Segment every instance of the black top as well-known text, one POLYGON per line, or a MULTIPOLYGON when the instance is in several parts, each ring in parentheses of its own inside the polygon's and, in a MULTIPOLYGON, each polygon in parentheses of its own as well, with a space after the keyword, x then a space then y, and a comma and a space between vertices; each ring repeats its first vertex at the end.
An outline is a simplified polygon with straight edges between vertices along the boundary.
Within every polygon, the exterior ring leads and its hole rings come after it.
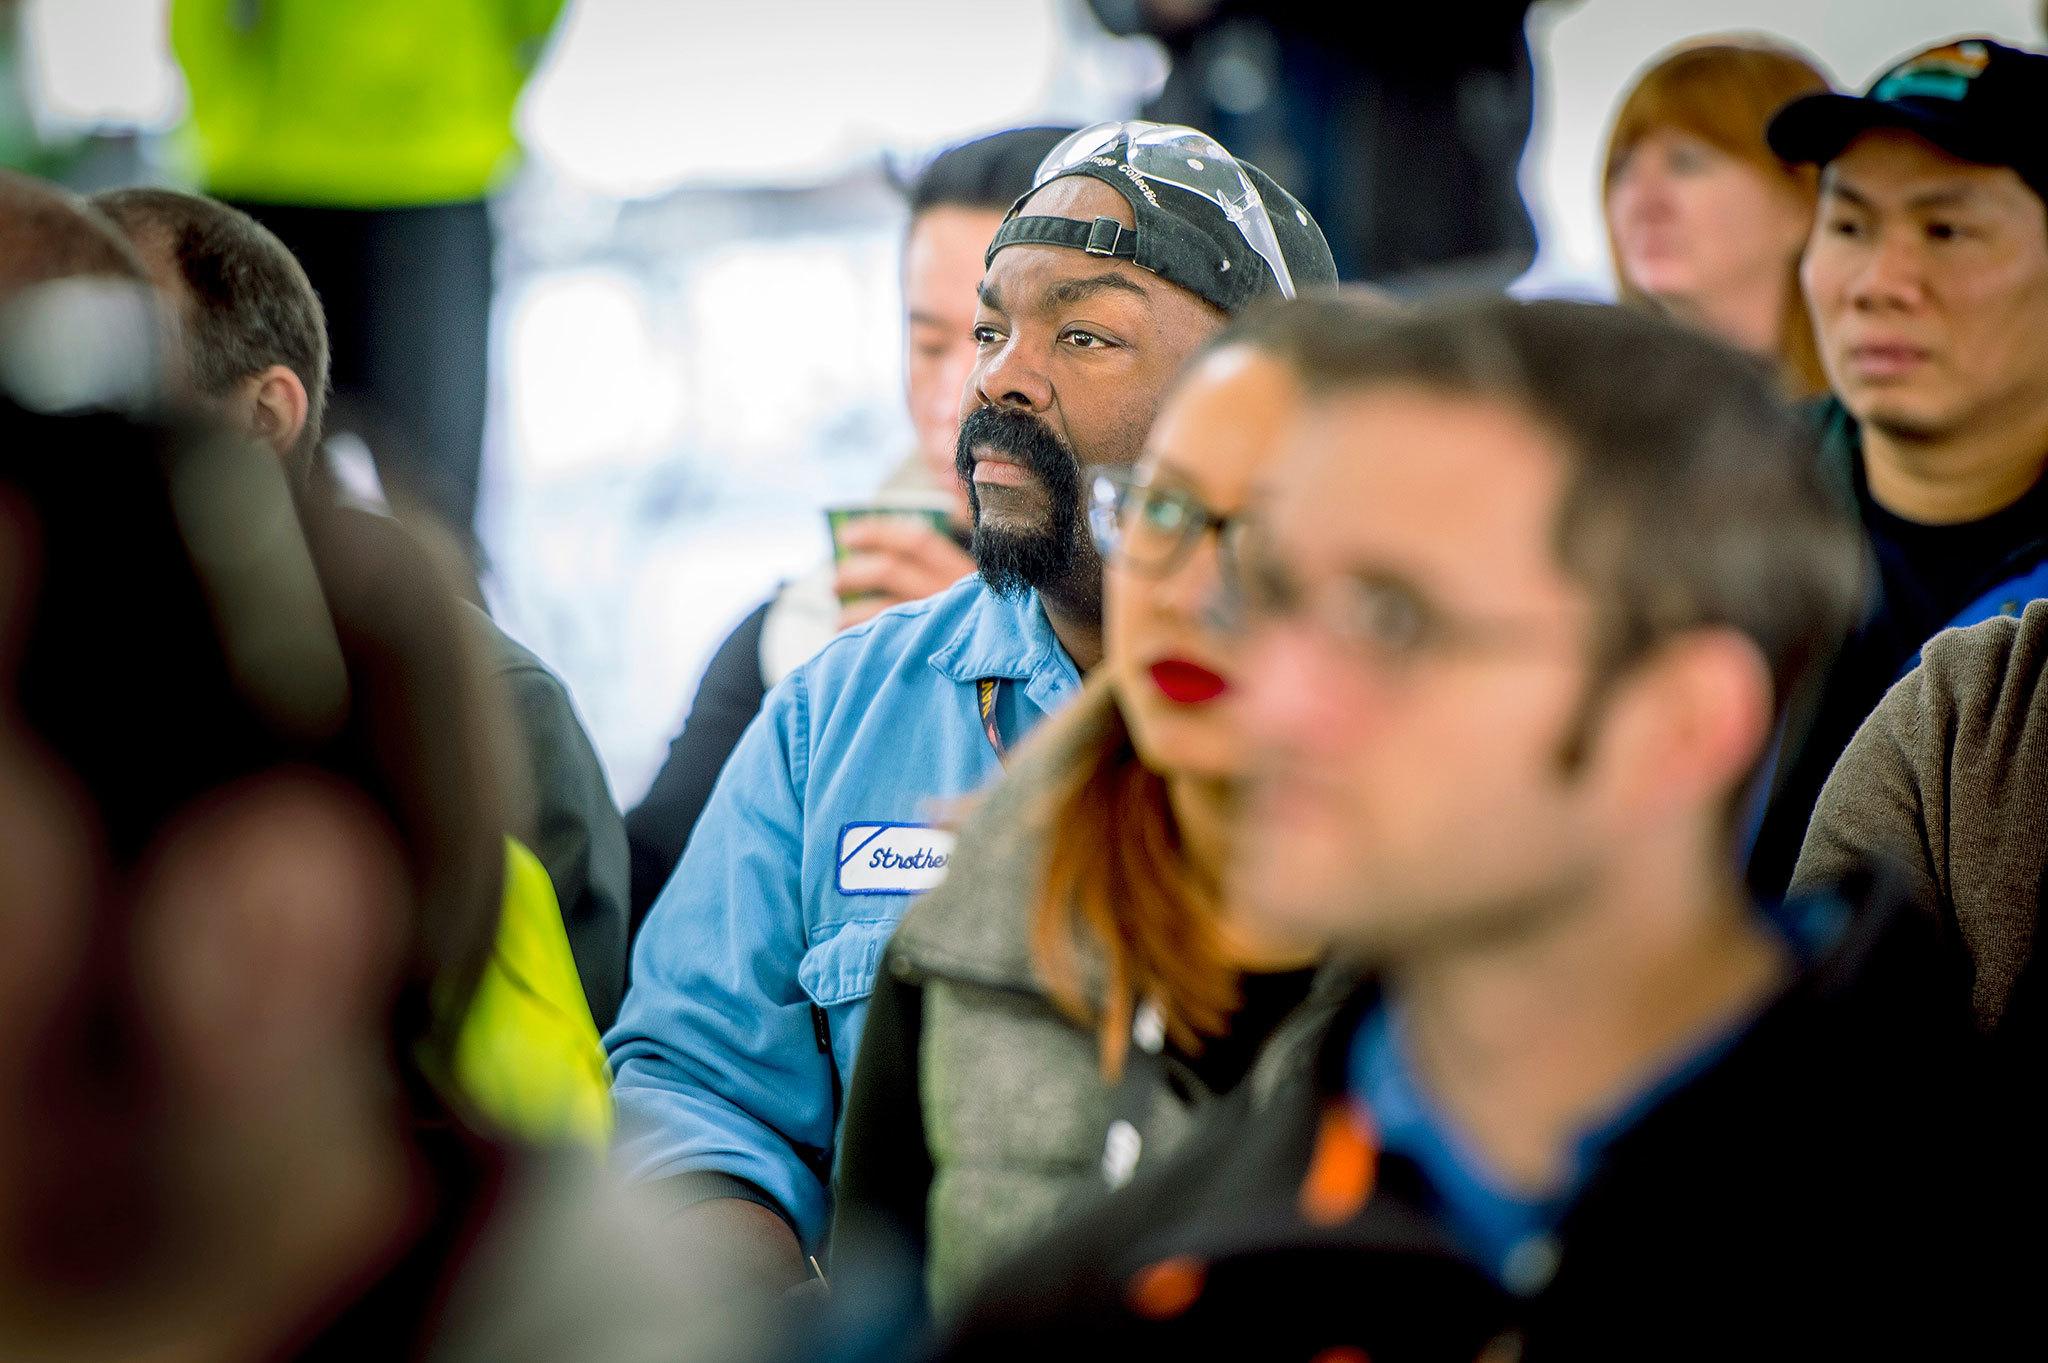
POLYGON ((1479 3, 1372 6, 1366 23, 1350 7, 1255 0, 1230 0, 1198 5, 1163 5, 1144 0, 1090 0, 1091 9, 1113 33, 1148 33, 1165 43, 1171 58, 1165 87, 1145 107, 1143 117, 1201 128, 1240 158, 1254 161, 1295 194, 1326 233, 1342 280, 1368 280, 1397 289, 1503 287, 1533 259, 1536 236, 1516 175, 1533 121, 1533 79, 1524 20, 1531 0, 1483 0, 1479 3))
POLYGON ((1264 1044, 1281 1022, 1304 1000, 1315 972, 1314 967, 1287 971, 1248 973, 1240 978, 1241 1003, 1223 1036, 1207 1039, 1198 1054, 1189 1056, 1170 1046, 1173 1055, 1192 1070, 1211 1093, 1221 1096, 1232 1092, 1250 1070, 1264 1044))
POLYGON ((1860 477, 1857 490, 1864 525, 1879 571, 1883 607, 1863 632, 1873 652, 1873 666, 1883 672, 1881 660, 1896 659, 1885 675, 1868 678, 1879 695, 1895 680, 1899 669, 1965 605, 1993 582, 2000 568, 2014 556, 2039 540, 2048 524, 2048 482, 2040 482, 2015 503, 1985 518, 1961 524, 1927 525, 1905 519, 1877 504, 1860 477))
POLYGON ((627 839, 603 769, 564 684, 539 659, 500 630, 481 610, 470 613, 485 640, 514 709, 530 763, 535 807, 529 849, 542 864, 555 892, 586 1001, 599 1032, 607 1030, 615 1019, 625 989, 629 935, 627 839))
POLYGON ((649 910, 675 869, 725 763, 764 702, 766 691, 760 653, 763 624, 774 603, 773 597, 748 614, 717 649, 706 668, 684 726, 641 802, 625 818, 631 860, 630 933, 628 950, 649 910))
POLYGON ((1857 425, 1832 399, 1820 409, 1822 457, 1855 507, 1879 574, 1864 621, 1844 643, 1817 693, 1798 715, 1749 867, 1749 884, 1761 896, 1773 899, 1786 891, 1819 792, 1853 735, 1895 681, 1904 675, 1927 640, 1985 592, 2048 554, 2048 480, 2042 480, 2014 504, 1976 521, 1950 525, 1926 525, 1903 518, 1879 505, 1869 492, 1857 425))

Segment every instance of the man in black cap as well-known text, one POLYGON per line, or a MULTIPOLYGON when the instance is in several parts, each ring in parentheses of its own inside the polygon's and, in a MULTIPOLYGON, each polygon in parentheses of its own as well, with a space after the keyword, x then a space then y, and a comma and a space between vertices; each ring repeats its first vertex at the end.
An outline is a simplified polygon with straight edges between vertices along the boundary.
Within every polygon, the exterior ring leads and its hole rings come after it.
POLYGON ((765 1285, 793 1285, 825 1232, 841 1085, 851 1067, 881 951, 911 897, 939 882, 951 852, 946 808, 998 777, 1004 752, 1070 697, 1100 654, 1100 565, 1085 529, 1082 466, 1133 463, 1171 378, 1227 317, 1257 299, 1335 285, 1334 263, 1320 231, 1290 194, 1202 134, 1173 125, 1108 123, 1080 131, 1054 148, 990 246, 975 325, 978 357, 965 391, 957 466, 969 483, 978 577, 847 630, 775 688, 728 763, 682 859, 640 933, 621 1019, 608 1037, 620 1123, 619 1157, 629 1177, 661 1183, 688 1207, 680 1217, 722 1238, 734 1260, 752 1259, 765 1285))
POLYGON ((1750 881, 1763 893, 1783 891, 1821 785, 1849 739, 1888 688, 1916 664, 1922 645, 1942 628, 2015 613, 2048 590, 2048 343, 2048 57, 1970 37, 1926 50, 1892 67, 1862 96, 1806 96, 1781 111, 1769 128, 1769 144, 1785 160, 1822 166, 1822 201, 1803 267, 1803 285, 1834 396, 1824 414, 1824 457, 1862 522, 1879 572, 1872 607, 1817 694, 1803 735, 1792 733, 1755 850, 1750 881))

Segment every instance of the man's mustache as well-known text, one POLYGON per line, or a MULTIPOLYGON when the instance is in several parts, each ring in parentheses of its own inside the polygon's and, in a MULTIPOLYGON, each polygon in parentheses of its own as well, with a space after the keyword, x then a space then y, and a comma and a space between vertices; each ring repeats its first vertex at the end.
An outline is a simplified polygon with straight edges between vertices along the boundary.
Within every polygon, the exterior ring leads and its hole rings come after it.
POLYGON ((984 450, 1015 462, 1049 485, 1072 480, 1076 457, 1043 422, 1025 413, 988 406, 976 408, 961 423, 956 452, 956 471, 961 479, 971 481, 977 450, 984 450))

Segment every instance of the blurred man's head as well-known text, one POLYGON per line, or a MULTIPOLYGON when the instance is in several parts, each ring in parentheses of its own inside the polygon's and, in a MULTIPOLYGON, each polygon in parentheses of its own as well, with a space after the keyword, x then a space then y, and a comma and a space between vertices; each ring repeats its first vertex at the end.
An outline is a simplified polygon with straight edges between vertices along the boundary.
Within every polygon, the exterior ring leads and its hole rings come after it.
POLYGON ((1856 418, 1900 441, 1936 443, 2004 427, 2048 433, 2048 231, 2048 154, 2039 131, 2048 124, 2048 58, 1981 40, 1965 40, 1913 56, 1878 78, 1866 96, 1818 95, 1790 104, 1771 124, 1771 145, 1788 160, 1822 165, 1822 201, 1801 275, 1831 385, 1856 418))
POLYGON ((1251 554, 1252 635, 1242 711, 1257 755, 1242 893, 1277 919, 1389 958, 1499 939, 1582 903, 1627 864, 1733 886, 1737 811, 1785 704, 1846 624, 1859 595, 1858 541, 1819 485, 1797 428, 1760 370, 1717 343, 1631 309, 1489 301, 1402 319, 1296 305, 1307 406, 1272 485, 1269 513, 1251 554))
POLYGON ((153 188, 132 188, 101 193, 91 202, 128 237, 180 325, 187 379, 194 394, 217 409, 227 423, 262 440, 285 459, 295 483, 308 477, 322 436, 328 384, 329 352, 323 309, 301 265, 270 231, 239 210, 206 197, 153 188))
POLYGON ((989 248, 974 329, 979 354, 965 393, 956 463, 975 511, 974 553, 985 579, 1000 592, 1034 588, 1065 615, 1099 620, 1101 566, 1085 527, 1080 469, 1089 464, 1127 465, 1135 462, 1168 386, 1189 358, 1238 310, 1263 297, 1335 285, 1334 262, 1318 228, 1287 191, 1194 131, 1133 122, 1084 130, 1060 145, 1040 169, 1038 187, 1014 209, 989 248), (1262 201, 1233 219, 1218 198, 1262 201), (1202 188, 1184 188, 1169 175, 1191 178, 1202 188))
POLYGON ((906 356, 906 397, 922 460, 934 484, 957 495, 957 521, 964 527, 970 517, 965 492, 955 474, 955 458, 962 392, 976 357, 973 329, 977 287, 982 277, 984 253, 1010 207, 1028 190, 1038 163, 1072 128, 1036 127, 1001 132, 940 151, 920 172, 905 192, 910 218, 903 259, 906 356))
POLYGON ((147 274, 136 253, 110 224, 77 196, 39 180, 0 168, 0 302, 24 287, 80 277, 106 277, 136 282, 147 281, 147 274))
POLYGON ((278 1205, 291 1205, 313 1227, 285 1248, 316 1245, 348 1211, 318 1211, 334 1168, 399 1139, 453 1044, 438 1017, 468 999, 492 940, 504 846, 489 678, 467 659, 456 601, 401 535, 371 517, 310 507, 305 532, 274 459, 242 442, 180 437, 109 417, 32 417, 0 401, 0 826, 8 846, 0 906, 10 937, 0 1058, 0 1353, 42 1337, 133 1328, 210 1273, 277 1249, 278 1205))
POLYGON ((138 255, 112 225, 77 196, 55 186, 0 168, 0 389, 41 410, 136 406, 152 402, 164 387, 165 321, 147 290, 148 275, 138 255))

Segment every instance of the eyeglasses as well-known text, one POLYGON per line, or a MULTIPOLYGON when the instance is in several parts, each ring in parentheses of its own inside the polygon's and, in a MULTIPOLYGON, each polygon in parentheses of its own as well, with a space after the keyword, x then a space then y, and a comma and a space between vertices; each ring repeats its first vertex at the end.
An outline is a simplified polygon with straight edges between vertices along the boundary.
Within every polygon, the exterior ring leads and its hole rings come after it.
POLYGON ((1181 567, 1204 535, 1212 530, 1217 534, 1221 573, 1233 596, 1236 590, 1237 552, 1245 524, 1239 517, 1215 514, 1193 491, 1122 466, 1092 466, 1088 471, 1090 492, 1089 525, 1100 554, 1147 575, 1164 578, 1181 567))
POLYGON ((1289 570, 1257 551, 1246 554, 1239 575, 1243 608, 1250 625, 1306 623, 1339 649, 1364 663, 1392 672, 1403 672, 1435 656, 1537 650, 1573 644, 1584 636, 1580 621, 1571 614, 1484 617, 1452 612, 1430 600, 1420 588, 1389 575, 1347 575, 1312 593, 1289 570))
POLYGON ((1271 219, 1260 192, 1227 149, 1202 132, 1186 126, 1131 120, 1103 122, 1077 131, 1055 146, 1039 165, 1032 185, 1034 189, 1090 160, 1105 166, 1121 165, 1142 178, 1195 193, 1216 205, 1269 267, 1283 297, 1291 299, 1297 294, 1271 219))

